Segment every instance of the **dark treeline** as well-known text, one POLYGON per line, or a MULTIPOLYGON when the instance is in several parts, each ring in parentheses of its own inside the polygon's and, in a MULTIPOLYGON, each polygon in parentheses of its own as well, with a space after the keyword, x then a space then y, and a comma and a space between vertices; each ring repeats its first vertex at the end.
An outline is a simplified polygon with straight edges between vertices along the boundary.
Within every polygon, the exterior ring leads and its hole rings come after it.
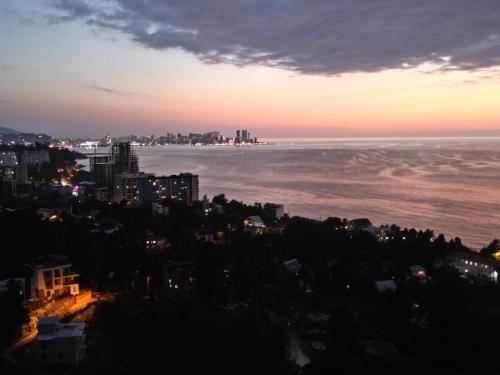
MULTIPOLYGON (((288 358, 287 349, 292 333, 307 338, 309 329, 305 317, 310 313, 323 313, 329 316, 322 339, 324 349, 307 352, 312 362, 300 370, 305 374, 460 374, 465 373, 494 374, 500 318, 500 304, 497 287, 488 283, 462 279, 453 269, 435 266, 451 252, 468 251, 458 238, 449 241, 429 231, 389 227, 383 238, 367 231, 347 229, 348 220, 332 218, 322 221, 286 216, 277 222, 266 216, 261 208, 227 200, 222 194, 212 201, 223 206, 225 212, 204 214, 200 203, 190 207, 171 201, 163 202, 171 209, 168 217, 153 216, 150 207, 96 202, 74 203, 72 215, 64 214, 56 222, 40 220, 31 207, 0 215, 0 234, 3 239, 0 279, 18 276, 24 273, 24 265, 42 255, 58 253, 68 255, 81 275, 81 286, 102 292, 111 291, 120 294, 116 301, 99 304, 88 330, 87 358, 75 373, 171 373, 182 374, 219 373, 253 373, 294 374, 300 371, 288 358), (193 262, 196 269, 196 288, 190 291, 173 290, 165 286, 163 265, 173 261, 193 262), (243 220, 250 215, 260 215, 270 228, 277 226, 282 229, 255 236, 244 229, 243 220), (149 234, 167 238, 170 247, 154 255, 145 251, 144 243, 149 234), (398 356, 367 354, 373 343, 389 343, 398 356), (392 280, 398 285, 394 293, 378 293, 373 281, 392 280), (407 269, 413 264, 427 269, 428 276, 425 281, 413 278, 407 269), (303 267, 292 274, 284 269, 283 262, 295 258, 303 267), (211 236, 209 241, 202 240, 206 234, 211 236)), ((25 317, 19 310, 20 304, 2 301, 2 313, 9 316, 9 327, 1 326, 4 345, 15 337, 25 317)))

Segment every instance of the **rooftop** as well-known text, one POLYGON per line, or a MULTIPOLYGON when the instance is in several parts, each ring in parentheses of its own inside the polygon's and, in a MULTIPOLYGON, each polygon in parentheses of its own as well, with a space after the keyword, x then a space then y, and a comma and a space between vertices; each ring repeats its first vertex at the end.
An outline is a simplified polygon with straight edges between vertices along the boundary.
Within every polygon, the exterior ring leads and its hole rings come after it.
POLYGON ((55 254, 53 255, 49 255, 45 257, 37 259, 28 265, 31 269, 41 269, 50 268, 67 265, 70 266, 72 265, 70 258, 64 255, 55 254))
MULTIPOLYGON (((42 341, 51 340, 57 338, 80 337, 84 335, 86 324, 84 323, 74 323, 62 324, 58 323, 56 316, 52 318, 41 318, 44 319, 51 319, 51 322, 55 319, 55 323, 51 323, 49 325, 55 325, 55 329, 51 332, 37 335, 37 340, 42 341)), ((40 319, 38 324, 40 325, 40 319)))

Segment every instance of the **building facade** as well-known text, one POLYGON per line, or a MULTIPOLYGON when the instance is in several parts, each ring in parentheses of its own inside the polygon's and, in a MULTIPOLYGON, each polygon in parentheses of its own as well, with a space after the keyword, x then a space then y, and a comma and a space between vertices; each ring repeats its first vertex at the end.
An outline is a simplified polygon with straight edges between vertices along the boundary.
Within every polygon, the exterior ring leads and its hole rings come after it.
POLYGON ((270 217, 274 219, 280 219, 284 214, 284 205, 280 204, 270 203, 265 203, 264 206, 264 212, 270 217))
POLYGON ((50 158, 48 150, 24 150, 19 153, 20 164, 28 166, 39 166, 44 163, 48 163, 50 160, 50 158))
POLYGON ((450 266, 456 269, 461 274, 464 276, 471 276, 482 279, 490 280, 495 283, 498 283, 498 274, 500 267, 500 262, 492 258, 482 256, 477 254, 462 252, 456 252, 448 255, 447 259, 450 266))
POLYGON ((84 358, 85 352, 85 323, 75 323, 63 324, 59 323, 57 317, 43 317, 38 319, 38 331, 33 348, 33 355, 36 362, 40 365, 66 364, 77 365, 84 358))
POLYGON ((28 265, 29 277, 28 276, 29 299, 45 302, 61 297, 72 295, 79 295, 79 287, 78 278, 79 274, 72 270, 72 264, 66 256, 53 255, 34 262, 28 265))
POLYGON ((116 176, 116 183, 113 196, 115 201, 119 201, 124 200, 129 201, 152 202, 157 202, 166 199, 171 199, 183 202, 190 206, 195 201, 199 201, 199 189, 198 176, 187 173, 169 176, 156 176, 152 174, 140 173, 125 173, 120 175, 116 176))

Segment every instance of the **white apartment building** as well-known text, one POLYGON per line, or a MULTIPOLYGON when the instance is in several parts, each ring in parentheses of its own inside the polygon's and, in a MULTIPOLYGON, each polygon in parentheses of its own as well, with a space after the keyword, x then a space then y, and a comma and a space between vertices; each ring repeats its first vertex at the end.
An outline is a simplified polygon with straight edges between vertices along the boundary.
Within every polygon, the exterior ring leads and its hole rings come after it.
POLYGON ((53 299, 60 296, 79 295, 79 289, 78 278, 79 274, 72 270, 72 264, 66 256, 56 255, 52 255, 34 262, 28 265, 30 271, 29 284, 30 298, 45 301, 53 299))

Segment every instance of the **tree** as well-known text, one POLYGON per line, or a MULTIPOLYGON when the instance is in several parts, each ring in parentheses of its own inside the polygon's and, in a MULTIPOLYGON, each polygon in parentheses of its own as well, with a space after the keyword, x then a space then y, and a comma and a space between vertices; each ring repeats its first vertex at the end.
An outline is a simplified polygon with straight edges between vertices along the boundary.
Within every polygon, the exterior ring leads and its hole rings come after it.
POLYGON ((28 315, 22 304, 23 302, 23 298, 13 290, 4 293, 0 293, 0 348, 4 348, 11 344, 16 339, 20 336, 22 325, 29 321, 28 315))

